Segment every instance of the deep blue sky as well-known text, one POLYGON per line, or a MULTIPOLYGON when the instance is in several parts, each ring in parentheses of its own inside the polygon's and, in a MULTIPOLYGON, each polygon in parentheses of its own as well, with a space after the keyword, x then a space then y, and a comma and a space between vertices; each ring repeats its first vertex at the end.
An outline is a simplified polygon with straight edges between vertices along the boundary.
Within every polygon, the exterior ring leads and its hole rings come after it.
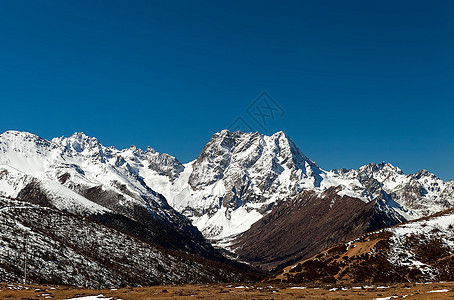
POLYGON ((424 167, 444 179, 454 179, 454 1, 163 1, 0 1, 0 87, 1 113, 0 132, 11 129, 29 131, 48 139, 81 131, 99 138, 103 144, 123 148, 132 144, 144 148, 149 144, 158 151, 170 153, 185 162, 195 158, 213 133, 227 127, 240 116, 253 129, 268 134, 281 130, 285 131, 305 153, 323 168, 356 168, 370 162, 387 161, 399 166, 408 174, 424 167), (248 115, 246 109, 262 91, 267 91, 285 112, 271 120, 263 129, 248 115))

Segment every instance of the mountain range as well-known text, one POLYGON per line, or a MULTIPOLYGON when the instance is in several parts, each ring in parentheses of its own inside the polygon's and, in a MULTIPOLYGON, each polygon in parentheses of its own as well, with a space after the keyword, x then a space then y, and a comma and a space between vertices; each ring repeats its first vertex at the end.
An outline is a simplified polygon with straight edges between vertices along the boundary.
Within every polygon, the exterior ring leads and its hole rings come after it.
MULTIPOLYGON (((145 151, 134 146, 122 150, 102 145, 99 140, 82 133, 46 140, 28 132, 8 131, 0 135, 0 196, 7 201, 15 201, 21 205, 9 205, 17 208, 28 205, 77 217, 89 218, 90 221, 147 244, 195 257, 199 257, 231 266, 232 260, 241 261, 265 271, 272 271, 300 260, 306 259, 340 242, 392 225, 429 216, 449 208, 454 204, 454 182, 442 180, 425 170, 408 175, 389 163, 369 164, 356 170, 336 169, 327 172, 306 156, 283 131, 269 136, 258 133, 231 132, 224 130, 213 135, 196 159, 184 164, 171 155, 159 153, 149 146, 145 151)), ((233 271, 240 278, 241 268, 233 271)))

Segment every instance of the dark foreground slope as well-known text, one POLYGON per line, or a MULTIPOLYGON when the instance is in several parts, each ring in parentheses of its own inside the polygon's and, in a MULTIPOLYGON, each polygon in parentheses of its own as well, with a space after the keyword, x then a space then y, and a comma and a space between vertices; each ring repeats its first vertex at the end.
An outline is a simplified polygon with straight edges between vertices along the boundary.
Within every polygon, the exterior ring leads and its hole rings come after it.
POLYGON ((308 259, 283 269, 267 279, 268 282, 285 282, 290 283, 313 282, 331 282, 344 283, 367 282, 373 283, 386 282, 393 282, 454 281, 454 210, 450 209, 433 216, 395 226, 364 235, 347 243, 343 243, 322 252, 308 259))
POLYGON ((269 271, 312 256, 340 242, 354 238, 368 232, 399 223, 399 221, 380 211, 374 201, 366 203, 356 198, 338 195, 338 188, 331 188, 322 193, 318 193, 314 191, 303 191, 294 197, 280 203, 267 215, 257 222, 247 231, 236 238, 232 248, 242 261, 246 261, 252 265, 269 271))
POLYGON ((246 280, 243 272, 233 267, 180 252, 167 250, 161 247, 139 239, 97 222, 90 218, 63 212, 57 209, 39 206, 27 202, 0 197, 0 277, 2 281, 19 282, 25 278, 25 270, 27 270, 27 281, 37 283, 49 283, 81 286, 93 288, 104 288, 109 287, 185 283, 200 283, 246 280))

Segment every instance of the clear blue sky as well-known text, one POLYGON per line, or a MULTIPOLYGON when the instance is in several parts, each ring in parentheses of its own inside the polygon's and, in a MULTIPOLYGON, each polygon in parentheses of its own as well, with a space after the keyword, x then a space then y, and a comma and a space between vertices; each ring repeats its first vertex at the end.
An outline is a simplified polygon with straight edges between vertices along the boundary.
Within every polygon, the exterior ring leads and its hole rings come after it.
POLYGON ((323 168, 356 168, 370 162, 387 161, 399 166, 408 174, 424 167, 444 179, 454 179, 454 1, 132 1, 22 1, 0 1, 0 132, 12 129, 33 132, 45 138, 71 134, 78 130, 99 138, 103 144, 123 148, 132 144, 144 148, 149 144, 158 151, 170 153, 185 162, 195 158, 213 133, 227 127, 240 116, 253 129, 268 134, 281 130, 285 131, 305 153, 323 168), (262 128, 247 114, 247 108, 262 91, 267 91, 284 111, 262 128))

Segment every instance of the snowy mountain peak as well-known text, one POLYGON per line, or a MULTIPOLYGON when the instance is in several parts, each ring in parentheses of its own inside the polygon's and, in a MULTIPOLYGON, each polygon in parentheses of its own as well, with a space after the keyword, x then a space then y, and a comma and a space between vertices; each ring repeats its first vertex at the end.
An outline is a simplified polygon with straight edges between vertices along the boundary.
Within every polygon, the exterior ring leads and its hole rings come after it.
POLYGON ((44 172, 44 157, 58 157, 61 152, 56 145, 31 133, 15 131, 8 131, 0 135, 0 165, 11 167, 21 172, 35 175, 44 172))
POLYGON ((102 146, 97 138, 87 136, 84 132, 77 132, 69 137, 64 137, 56 138, 52 139, 52 142, 73 150, 79 153, 86 152, 98 151, 102 150, 102 146))
POLYGON ((212 184, 226 176, 226 172, 234 177, 239 177, 246 176, 244 180, 248 179, 250 173, 261 175, 263 181, 264 187, 272 184, 276 177, 286 170, 303 170, 306 175, 320 173, 321 171, 314 162, 308 159, 296 146, 285 133, 281 132, 276 133, 271 136, 266 136, 257 132, 253 133, 231 132, 227 130, 223 130, 212 137, 193 164, 193 171, 189 179, 189 184, 195 189, 200 189, 212 184))
POLYGON ((373 163, 360 167, 358 171, 368 173, 370 174, 378 172, 390 172, 398 174, 403 174, 403 173, 400 168, 396 167, 389 163, 382 161, 384 162, 378 163, 380 164, 373 163))
POLYGON ((8 142, 10 143, 17 142, 19 143, 24 142, 28 143, 33 142, 38 144, 49 143, 48 141, 32 133, 10 130, 0 134, 0 142, 3 141, 4 143, 8 142))
MULTIPOLYGON (((358 198, 366 202, 377 200, 383 211, 395 211, 407 220, 428 215, 454 204, 454 182, 445 182, 424 169, 413 175, 406 175, 398 168, 389 163, 372 163, 353 170, 340 169, 327 172, 321 169, 300 150, 287 134, 281 131, 269 136, 258 133, 246 133, 223 130, 214 134, 194 161, 183 165, 178 159, 168 154, 156 152, 151 146, 145 151, 134 146, 119 151, 114 147, 104 147, 97 139, 78 132, 69 137, 56 138, 49 142, 32 134, 13 131, 6 132, 0 135, 0 165, 8 166, 26 174, 58 181, 72 187, 82 184, 90 189, 101 185, 122 193, 128 188, 125 198, 148 198, 151 190, 163 194, 172 207, 191 218, 194 223, 207 237, 221 239, 242 232, 272 209, 277 202, 304 190, 313 190, 321 192, 335 186, 338 194, 358 198)), ((155 195, 154 200, 158 203, 166 203, 155 195)))
POLYGON ((148 146, 146 151, 144 152, 154 154, 157 152, 150 146, 148 146))
MULTIPOLYGON (((146 152, 139 148, 134 145, 132 145, 126 150, 130 152, 135 156, 138 157, 143 157, 146 153, 146 152)), ((124 149, 123 151, 125 151, 124 149)))
POLYGON ((428 177, 437 180, 439 180, 439 177, 438 177, 434 174, 425 169, 422 169, 415 173, 414 176, 416 179, 420 179, 424 177, 428 177))
POLYGON ((269 136, 257 133, 232 132, 228 130, 223 130, 214 134, 197 158, 192 162, 186 165, 178 180, 170 184, 163 184, 164 178, 160 177, 161 186, 156 189, 165 195, 176 209, 185 213, 193 218, 194 223, 209 237, 222 238, 245 230, 271 208, 274 203, 305 188, 309 189, 319 186, 322 179, 321 174, 326 173, 303 154, 289 137, 282 131, 269 136))

